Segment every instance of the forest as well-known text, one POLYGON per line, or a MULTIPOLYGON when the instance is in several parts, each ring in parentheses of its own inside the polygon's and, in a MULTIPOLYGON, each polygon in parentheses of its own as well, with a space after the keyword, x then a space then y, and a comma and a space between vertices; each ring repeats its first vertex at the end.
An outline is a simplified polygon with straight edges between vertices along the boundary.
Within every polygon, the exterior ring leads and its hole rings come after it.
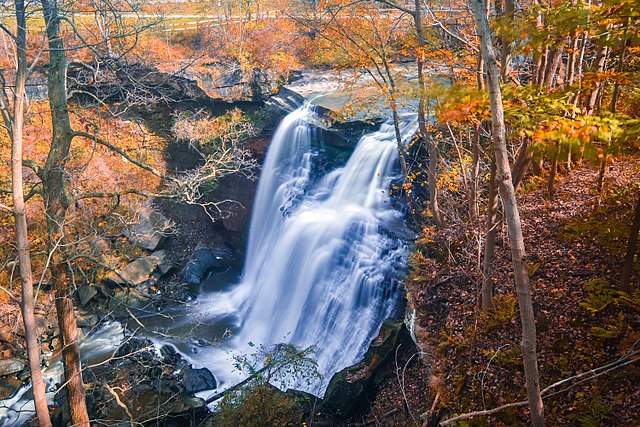
POLYGON ((636 426, 640 424, 640 2, 632 0, 122 0, 2 0, 0 8, 0 427, 24 426, 498 426, 636 426))

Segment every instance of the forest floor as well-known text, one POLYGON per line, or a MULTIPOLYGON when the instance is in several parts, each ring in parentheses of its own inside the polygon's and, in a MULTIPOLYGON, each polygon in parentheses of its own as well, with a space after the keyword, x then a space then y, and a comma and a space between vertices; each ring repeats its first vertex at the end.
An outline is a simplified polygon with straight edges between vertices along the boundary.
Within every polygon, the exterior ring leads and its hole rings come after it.
MULTIPOLYGON (((518 198, 522 217, 537 326, 538 357, 542 389, 558 381, 616 362, 611 368, 571 380, 550 390, 544 399, 548 426, 637 426, 640 419, 640 362, 640 317, 640 274, 637 267, 632 280, 633 291, 628 293, 617 290, 633 215, 633 207, 640 188, 640 158, 628 157, 616 161, 606 172, 603 202, 594 210, 597 170, 591 167, 577 167, 558 178, 554 202, 547 201, 546 182, 533 178, 521 188, 518 198)), ((358 425, 395 426, 422 425, 421 414, 446 407, 451 415, 489 409, 509 403, 526 400, 520 343, 521 329, 514 289, 509 247, 505 228, 500 228, 494 276, 495 308, 483 314, 479 308, 479 230, 469 227, 460 232, 441 232, 432 239, 418 240, 407 282, 408 299, 417 310, 417 333, 422 353, 401 348, 371 409, 358 425)), ((510 409, 488 417, 478 417, 458 425, 528 426, 527 410, 525 406, 510 409)))

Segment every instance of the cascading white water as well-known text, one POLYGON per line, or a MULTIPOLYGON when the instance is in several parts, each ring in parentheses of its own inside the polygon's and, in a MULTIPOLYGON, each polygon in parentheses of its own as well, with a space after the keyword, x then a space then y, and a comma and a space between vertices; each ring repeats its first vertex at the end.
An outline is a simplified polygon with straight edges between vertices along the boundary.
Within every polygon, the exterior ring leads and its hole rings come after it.
MULTIPOLYGON (((322 394, 333 374, 359 361, 384 320, 393 314, 400 294, 396 281, 407 251, 404 243, 383 230, 385 224, 401 222, 401 213, 393 208, 388 193, 390 183, 398 174, 396 141, 393 125, 386 123, 380 130, 362 137, 345 166, 323 174, 314 169, 314 157, 317 153, 312 144, 316 116, 312 108, 308 104, 287 116, 276 131, 265 160, 253 210, 246 260, 241 282, 229 291, 205 293, 181 315, 175 317, 172 327, 193 331, 197 326, 236 323, 232 337, 222 341, 219 346, 193 347, 182 355, 196 367, 207 367, 216 375, 219 390, 240 381, 242 374, 234 370, 233 356, 254 352, 249 343, 265 346, 285 342, 301 347, 317 346, 318 368, 324 379, 315 385, 300 387, 318 395, 322 394)), ((115 350, 122 339, 123 331, 119 324, 112 322, 104 326, 82 345, 83 357, 98 358, 115 350)), ((21 425, 34 411, 25 386, 13 399, 0 403, 0 427, 21 425)), ((62 375, 59 361, 44 372, 52 384, 62 375)), ((159 347, 170 343, 184 349, 180 340, 150 336, 159 347)), ((409 119, 402 126, 402 134, 407 138, 416 131, 415 119, 409 119)), ((214 392, 202 392, 206 398, 214 392)))
MULTIPOLYGON (((313 109, 307 105, 288 115, 277 130, 266 157, 253 210, 246 261, 241 283, 227 295, 217 294, 200 306, 213 316, 235 312, 239 327, 225 347, 236 353, 250 351, 248 343, 267 346, 284 342, 291 343, 301 348, 316 346, 318 368, 324 379, 309 390, 320 395, 334 373, 359 361, 382 324, 396 309, 399 292, 395 279, 396 269, 407 253, 403 242, 382 232, 381 221, 402 215, 391 207, 388 191, 391 181, 398 173, 396 140, 393 125, 384 123, 381 129, 362 138, 345 166, 330 172, 318 180, 309 179, 314 174, 311 141, 313 109)), ((196 357, 189 357, 197 364, 209 367, 225 386, 239 379, 225 373, 229 366, 217 352, 204 352, 196 357)), ((411 121, 402 126, 407 137, 415 131, 415 123, 411 121)))

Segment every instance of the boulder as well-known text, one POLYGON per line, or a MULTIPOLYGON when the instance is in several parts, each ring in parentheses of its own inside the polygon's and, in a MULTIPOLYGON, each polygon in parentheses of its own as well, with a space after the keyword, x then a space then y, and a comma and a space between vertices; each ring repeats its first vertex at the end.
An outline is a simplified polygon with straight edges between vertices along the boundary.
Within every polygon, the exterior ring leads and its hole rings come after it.
POLYGON ((77 288, 78 297, 82 306, 85 306, 89 301, 95 297, 98 293, 97 289, 93 285, 89 284, 82 284, 77 288))
POLYGON ((167 417, 174 416, 185 412, 204 408, 205 404, 204 399, 183 395, 176 396, 174 390, 146 390, 142 387, 138 387, 142 390, 134 389, 127 406, 128 406, 135 420, 147 420, 157 413, 157 408, 161 408, 160 413, 167 417))
POLYGON ((217 382, 211 372, 207 368, 195 369, 190 366, 186 366, 182 371, 182 382, 187 392, 194 393, 207 390, 212 390, 217 388, 217 382))
POLYGON ((122 269, 118 270, 118 274, 113 273, 108 276, 109 280, 119 284, 123 284, 140 285, 149 279, 156 268, 160 264, 160 260, 156 257, 147 257, 140 258, 128 264, 122 269))
POLYGON ((334 375, 327 388, 324 398, 324 408, 334 414, 345 419, 359 415, 366 411, 385 375, 385 367, 393 357, 394 351, 400 340, 407 333, 401 321, 387 320, 383 324, 377 338, 372 342, 361 363, 347 368, 334 375))
POLYGON ((214 248, 208 248, 204 246, 198 245, 185 266, 182 272, 183 277, 186 283, 193 285, 200 284, 210 272, 218 270, 223 270, 231 266, 234 260, 233 251, 229 248, 225 246, 221 246, 214 248))
POLYGON ((7 376, 18 373, 23 370, 26 366, 26 364, 23 360, 15 358, 10 358, 8 359, 0 360, 0 377, 7 376))
POLYGON ((166 233, 171 227, 171 222, 163 215, 149 206, 144 206, 137 212, 138 222, 129 229, 126 234, 136 246, 151 251, 155 251, 161 244, 164 240, 166 233))
POLYGON ((22 381, 21 381, 16 378, 10 377, 0 378, 0 400, 10 399, 14 397, 22 387, 23 385, 22 381))
POLYGON ((93 239, 89 242, 94 249, 101 254, 105 254, 110 252, 111 250, 111 242, 107 239, 102 237, 98 237, 98 238, 93 239))
POLYGON ((76 322, 78 327, 88 329, 92 328, 98 324, 99 320, 98 315, 87 312, 80 312, 76 314, 76 322))
POLYGON ((170 260, 165 250, 159 250, 151 253, 150 257, 154 257, 158 259, 158 264, 157 269, 161 276, 165 275, 174 267, 174 263, 170 260))

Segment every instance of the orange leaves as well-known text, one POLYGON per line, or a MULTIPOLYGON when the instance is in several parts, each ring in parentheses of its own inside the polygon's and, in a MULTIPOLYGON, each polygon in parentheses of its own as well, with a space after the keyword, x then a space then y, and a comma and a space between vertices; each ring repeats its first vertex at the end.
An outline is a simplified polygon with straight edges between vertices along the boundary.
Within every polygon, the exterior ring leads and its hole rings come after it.
POLYGON ((436 113, 439 121, 453 123, 451 124, 474 123, 490 116, 488 108, 488 101, 485 95, 475 90, 460 86, 454 85, 447 89, 443 96, 438 98, 439 104, 436 113))

